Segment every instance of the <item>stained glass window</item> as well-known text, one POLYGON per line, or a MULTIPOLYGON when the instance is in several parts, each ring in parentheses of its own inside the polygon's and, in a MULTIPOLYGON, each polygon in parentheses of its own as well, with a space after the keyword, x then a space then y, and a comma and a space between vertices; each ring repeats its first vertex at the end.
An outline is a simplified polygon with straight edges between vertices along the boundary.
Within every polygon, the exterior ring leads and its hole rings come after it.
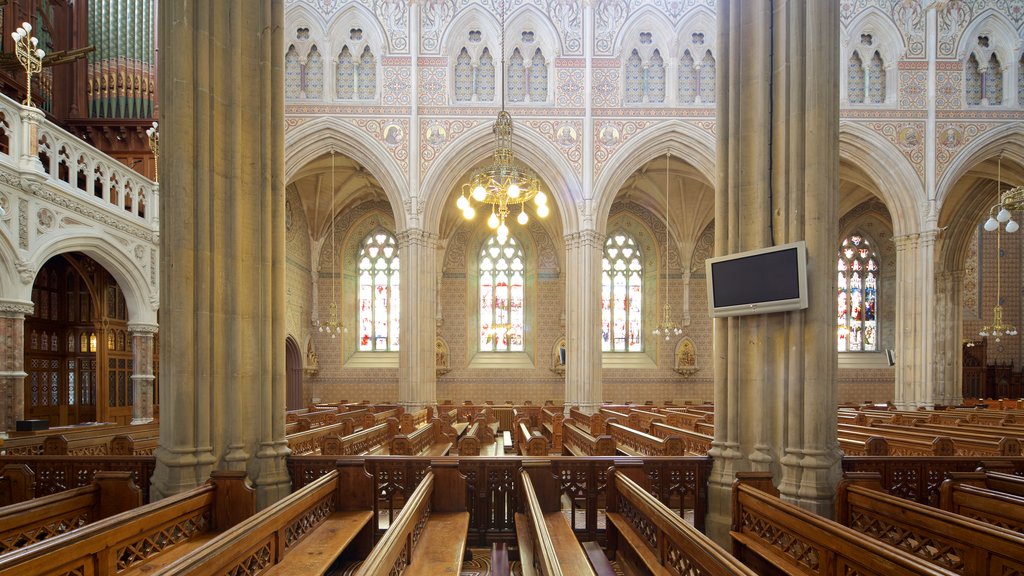
POLYGON ((966 65, 965 90, 966 102, 969 105, 980 105, 982 100, 982 76, 978 61, 974 54, 971 54, 966 65))
POLYGON ((654 50, 648 66, 645 71, 646 75, 646 81, 647 101, 653 103, 660 103, 664 102, 665 94, 665 73, 664 64, 659 51, 654 50))
POLYGON ((301 63, 297 51, 294 46, 290 46, 285 56, 285 97, 291 99, 300 97, 301 93, 302 74, 301 63))
POLYGON ((478 101, 485 102, 493 102, 495 95, 495 69, 493 59, 488 49, 485 48, 479 59, 479 64, 476 69, 476 89, 478 97, 478 101))
POLYGON ((693 58, 689 50, 686 50, 680 60, 678 72, 678 99, 680 103, 688 104, 695 102, 697 94, 697 72, 693 58))
POLYGON ((357 307, 359 332, 358 337, 358 351, 397 351, 399 347, 399 259, 397 243, 394 236, 383 230, 376 230, 368 235, 362 242, 357 260, 358 276, 358 288, 357 307))
POLYGON ((305 95, 307 99, 314 99, 318 100, 322 98, 323 90, 323 62, 322 57, 316 46, 313 46, 308 55, 304 73, 305 77, 305 95))
POLYGON ((626 62, 624 76, 624 101, 628 103, 638 103, 642 101, 643 92, 642 79, 642 63, 638 51, 634 49, 626 62))
POLYGON ((871 102, 877 104, 884 103, 886 92, 886 84, 884 64, 880 53, 876 50, 869 65, 868 76, 868 96, 871 102))
POLYGON ((480 350, 487 352, 519 352, 524 350, 525 258, 521 247, 514 238, 510 237, 502 244, 496 235, 489 237, 479 256, 480 350))
POLYGON ((529 96, 531 102, 545 102, 547 99, 548 69, 541 49, 537 48, 533 56, 531 63, 529 77, 529 96))
POLYGON ((1003 76, 1001 64, 996 54, 993 53, 990 58, 988 66, 984 73, 984 95, 987 100, 989 105, 1001 105, 1003 102, 1003 76))
POLYGON ((376 63, 375 58, 369 46, 366 46, 361 54, 357 70, 358 76, 358 97, 361 99, 370 99, 374 98, 376 90, 376 63))
POLYGON ((471 101, 473 93, 473 77, 474 73, 471 58, 465 47, 460 52, 457 58, 455 68, 455 97, 456 101, 471 101))
POLYGON ((842 241, 838 256, 837 324, 838 350, 844 352, 879 351, 877 315, 877 293, 879 268, 876 256, 866 239, 858 234, 854 234, 842 241))
POLYGON ((336 78, 336 95, 338 99, 349 100, 355 98, 355 64, 351 53, 348 46, 344 46, 341 51, 337 59, 336 78))
POLYGON ((507 75, 507 97, 510 102, 521 102, 525 101, 526 91, 526 80, 523 56, 517 47, 513 52, 509 60, 507 75))
POLYGON ((602 351, 637 352, 642 351, 642 280, 643 272, 639 248, 633 238, 625 232, 617 232, 610 235, 605 244, 602 265, 602 351))
POLYGON ((864 82, 865 78, 865 74, 862 60, 858 53, 854 52, 851 56, 848 63, 847 83, 848 95, 848 101, 853 104, 860 104, 865 102, 865 86, 864 82))
POLYGON ((700 84, 700 98, 702 103, 707 104, 711 104, 715 103, 716 87, 716 62, 710 50, 705 53, 701 63, 699 82, 700 84))

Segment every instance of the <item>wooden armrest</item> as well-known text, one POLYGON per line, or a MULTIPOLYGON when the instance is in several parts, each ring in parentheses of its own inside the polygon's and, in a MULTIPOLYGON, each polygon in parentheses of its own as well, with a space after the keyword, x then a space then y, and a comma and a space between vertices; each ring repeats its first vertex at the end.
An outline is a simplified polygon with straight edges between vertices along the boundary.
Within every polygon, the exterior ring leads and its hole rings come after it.
POLYGON ((466 539, 469 523, 469 512, 439 513, 435 512, 430 515, 413 552, 408 568, 402 572, 403 576, 432 576, 452 574, 459 575, 466 547, 466 539))
POLYGON ((610 561, 598 543, 593 541, 581 543, 590 564, 597 576, 618 576, 610 561))
POLYGON ((343 511, 332 513, 323 523, 307 535, 275 566, 262 574, 266 576, 275 575, 300 574, 323 574, 343 551, 359 534, 371 520, 373 515, 372 511, 343 511))

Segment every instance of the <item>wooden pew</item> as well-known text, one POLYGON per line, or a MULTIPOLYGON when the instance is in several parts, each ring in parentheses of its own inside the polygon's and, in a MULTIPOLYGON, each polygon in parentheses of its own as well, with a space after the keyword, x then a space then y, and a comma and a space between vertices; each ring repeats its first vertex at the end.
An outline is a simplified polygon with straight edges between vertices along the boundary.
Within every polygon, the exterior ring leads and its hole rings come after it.
POLYGON ((148 436, 138 435, 118 435, 113 437, 110 441, 109 454, 114 455, 153 455, 155 449, 159 440, 159 434, 157 430, 154 434, 148 436))
POLYGON ((244 472, 228 471, 214 471, 209 482, 192 490, 94 522, 81 528, 0 556, 0 574, 7 576, 51 576, 71 574, 87 574, 95 576, 130 576, 152 572, 186 555, 255 512, 255 493, 248 484, 244 472))
POLYGON ((711 418, 706 412, 691 412, 687 409, 674 409, 661 409, 661 412, 665 415, 666 423, 672 426, 689 430, 696 431, 698 423, 710 423, 711 418))
POLYGON ((433 408, 427 407, 412 413, 405 412, 399 417, 400 431, 403 434, 411 434, 419 428, 428 425, 433 419, 433 408))
POLYGON ((64 427, 58 427, 44 430, 25 432, 9 432, 10 437, 4 441, 2 452, 7 455, 40 455, 44 453, 43 442, 46 437, 62 435, 71 443, 73 448, 77 450, 79 445, 83 446, 82 454, 75 455, 98 455, 93 453, 103 451, 99 444, 106 443, 109 448, 109 440, 117 435, 129 435, 148 436, 158 433, 159 427, 158 421, 140 425, 128 425, 100 424, 84 426, 64 427), (85 439, 91 439, 96 441, 89 442, 85 439))
POLYGON ((133 481, 131 472, 123 471, 96 472, 90 485, 27 501, 14 504, 0 508, 0 554, 5 554, 12 551, 76 529, 88 524, 142 505, 142 493, 133 481))
POLYGON ((35 474, 31 468, 24 464, 6 464, 0 471, 0 506, 7 506, 35 498, 35 474))
POLYGON ((958 572, 923 562, 917 557, 905 551, 869 538, 858 532, 781 500, 773 485, 770 473, 750 472, 737 474, 733 490, 732 525, 730 533, 733 543, 733 555, 761 576, 777 576, 800 574, 827 576, 849 574, 864 576, 908 576, 913 575, 950 576, 958 572))
POLYGON ((535 462, 524 462, 519 474, 523 512, 515 514, 514 520, 523 576, 559 576, 563 574, 575 576, 596 575, 561 509, 560 494, 560 478, 553 474, 550 460, 535 462))
POLYGON ((649 434, 653 434, 651 428, 654 423, 658 423, 667 424, 667 417, 663 414, 637 408, 629 409, 628 417, 626 424, 635 429, 649 434))
POLYGON ((350 434, 353 433, 351 419, 347 423, 341 422, 337 423, 305 430, 286 435, 286 440, 293 455, 301 455, 316 454, 320 453, 324 440, 329 437, 336 436, 343 436, 346 432, 350 434))
MULTIPOLYGON (((896 435, 884 435, 890 456, 953 456, 955 452, 955 445, 951 438, 942 436, 930 438, 914 437, 896 435)), ((870 427, 853 427, 840 424, 838 434, 839 438, 867 441, 871 438, 880 436, 880 430, 870 427)))
POLYGON ((714 438, 708 435, 654 421, 650 426, 650 434, 656 437, 664 439, 675 437, 681 438, 683 443, 683 453, 686 455, 693 455, 706 456, 711 448, 711 444, 714 438))
POLYGON ((652 496, 638 483, 643 477, 642 467, 618 460, 607 475, 607 514, 608 556, 615 559, 632 574, 698 574, 710 576, 755 576, 755 572, 746 567, 706 536, 683 520, 679 515, 652 496))
POLYGON ((441 421, 436 421, 429 425, 421 427, 409 434, 399 434, 391 438, 389 445, 389 454, 394 455, 414 455, 437 456, 446 456, 452 445, 451 440, 441 432, 441 421))
POLYGON ((464 556, 469 525, 466 480, 458 470, 458 461, 431 461, 431 467, 391 525, 356 572, 356 576, 388 576, 392 574, 407 576, 435 576, 441 574, 459 574, 464 556))
POLYGON ((856 439, 845 437, 839 437, 838 442, 841 449, 845 455, 854 456, 885 456, 889 455, 889 449, 888 444, 885 438, 878 436, 871 436, 866 439, 856 439))
POLYGON ((354 455, 372 452, 387 444, 390 438, 389 424, 385 422, 363 430, 344 436, 331 435, 323 438, 320 447, 321 455, 354 455))
POLYGON ((659 438, 633 429, 609 420, 606 426, 608 433, 615 441, 617 450, 629 456, 683 456, 683 440, 678 436, 671 436, 664 438, 659 438))
POLYGON ((607 416, 600 412, 590 415, 583 413, 576 407, 570 408, 570 417, 579 427, 593 436, 600 436, 606 434, 606 426, 607 416))
POLYGON ((901 437, 915 437, 925 439, 939 437, 948 437, 953 441, 955 455, 971 456, 978 455, 1001 456, 1021 456, 1021 443, 1014 437, 1001 437, 998 428, 992 427, 987 434, 983 434, 962 430, 954 426, 932 425, 919 423, 913 426, 906 426, 894 424, 883 424, 875 423, 870 428, 880 430, 879 435, 897 434, 901 437))
POLYGON ((459 456, 491 456, 498 455, 500 445, 495 442, 491 427, 487 423, 485 418, 481 414, 459 440, 459 456))
POLYGON ((516 430, 518 438, 517 445, 520 455, 527 456, 549 456, 549 449, 547 440, 539 431, 531 430, 526 419, 521 419, 518 423, 516 430))
POLYGON ((556 409, 545 407, 539 412, 541 432, 547 439, 554 452, 560 454, 562 453, 563 432, 562 428, 563 424, 564 416, 561 409, 556 409))
POLYGON ((887 494, 882 489, 880 474, 872 473, 848 473, 846 478, 837 486, 836 507, 836 521, 864 535, 905 550, 921 560, 966 575, 1023 573, 1024 569, 1024 535, 887 494))
POLYGON ((613 456, 617 454, 614 440, 606 434, 596 437, 576 426, 574 421, 570 419, 563 422, 563 451, 575 456, 613 456))
MULTIPOLYGON (((988 485, 986 472, 969 472, 965 473, 950 473, 940 486, 940 509, 1017 532, 1024 532, 1024 497, 991 489, 988 485)), ((1024 478, 1015 477, 1020 481, 1014 487, 1024 486, 1024 478)))
POLYGON ((339 467, 308 485, 222 533, 186 557, 179 559, 158 572, 159 576, 171 576, 220 574, 303 575, 324 574, 338 557, 355 560, 364 558, 373 546, 373 510, 374 496, 365 475, 362 461, 339 461, 339 467))

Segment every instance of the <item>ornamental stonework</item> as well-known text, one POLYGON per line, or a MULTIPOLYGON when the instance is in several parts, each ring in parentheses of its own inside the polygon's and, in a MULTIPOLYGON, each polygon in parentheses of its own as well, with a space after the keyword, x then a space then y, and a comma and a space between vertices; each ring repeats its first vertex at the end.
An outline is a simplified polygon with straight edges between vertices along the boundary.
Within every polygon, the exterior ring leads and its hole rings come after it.
POLYGON ((545 120, 524 120, 523 124, 529 126, 544 136, 551 142, 555 144, 563 156, 574 168, 574 172, 578 177, 582 177, 582 144, 583 122, 579 120, 559 120, 555 121, 545 120))
POLYGON ((421 129, 420 148, 420 171, 421 177, 425 176, 434 160, 453 142, 462 134, 483 122, 477 119, 456 120, 441 118, 422 118, 420 122, 421 129))
POLYGON ((982 134, 988 131, 994 125, 989 123, 971 122, 937 122, 936 127, 936 180, 940 180, 946 170, 961 149, 982 134))
POLYGON ((409 121, 407 117, 384 120, 357 118, 348 121, 363 130, 383 144, 388 153, 403 169, 404 173, 408 172, 409 144, 408 146, 409 121))
POLYGON ((654 123, 650 121, 601 120, 595 125, 594 134, 594 174, 595 180, 609 159, 622 144, 654 123))
POLYGON ((867 125, 873 130, 881 134, 898 148, 903 155, 910 161, 919 177, 924 181, 925 166, 924 159, 925 122, 872 122, 867 125))

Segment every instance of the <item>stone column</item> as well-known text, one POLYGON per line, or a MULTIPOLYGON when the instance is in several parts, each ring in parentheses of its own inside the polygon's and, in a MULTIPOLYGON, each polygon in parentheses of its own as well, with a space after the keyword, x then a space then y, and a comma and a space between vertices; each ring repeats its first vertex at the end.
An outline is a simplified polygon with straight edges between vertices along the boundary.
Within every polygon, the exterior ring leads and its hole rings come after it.
POLYGON ((14 429, 17 420, 23 420, 25 415, 24 398, 24 380, 27 375, 24 369, 24 348, 25 344, 24 323, 26 315, 33 314, 34 306, 31 301, 9 300, 0 300, 0 432, 14 429))
POLYGON ((133 416, 131 424, 143 424, 151 422, 154 418, 153 402, 154 398, 153 393, 155 377, 153 369, 153 354, 154 336, 158 331, 159 327, 154 324, 129 323, 128 327, 132 338, 133 364, 133 373, 131 377, 133 389, 133 416))
POLYGON ((283 0, 222 0, 215 2, 168 0, 159 3, 160 87, 163 179, 160 283, 161 337, 160 437, 152 486, 154 499, 184 491, 205 481, 213 469, 245 470, 255 486, 260 509, 286 495, 290 487, 285 458, 289 453, 285 439, 285 273, 283 121, 283 0))
POLYGON ((945 271, 937 274, 936 304, 934 308, 936 315, 934 329, 938 344, 938 358, 936 364, 935 391, 934 398, 935 403, 949 406, 962 404, 963 325, 962 283, 965 271, 961 270, 945 271))
POLYGON ((399 360, 399 403, 410 412, 436 403, 435 346, 436 332, 436 277, 438 241, 436 235, 417 229, 405 229, 397 235, 402 268, 400 279, 400 306, 401 314, 399 360))
POLYGON ((895 299, 897 303, 895 355, 896 364, 895 403, 899 409, 933 408, 934 404, 935 382, 937 363, 935 355, 937 349, 935 326, 935 241, 938 231, 934 229, 894 238, 897 251, 897 293, 895 299))
POLYGON ((602 374, 600 280, 603 243, 602 235, 591 229, 568 234, 564 237, 566 248, 566 368, 565 405, 578 405, 586 413, 595 413, 603 401, 602 374))
POLYGON ((715 438, 711 454, 714 458, 709 491, 708 533, 720 542, 727 542, 731 515, 731 486, 737 470, 772 470, 783 498, 819 514, 830 517, 835 486, 840 472, 836 425, 835 281, 833 277, 838 205, 839 16, 837 3, 801 0, 771 3, 745 0, 722 0, 718 5, 718 141, 715 227, 717 256, 803 240, 807 247, 809 307, 803 310, 714 320, 715 438))

